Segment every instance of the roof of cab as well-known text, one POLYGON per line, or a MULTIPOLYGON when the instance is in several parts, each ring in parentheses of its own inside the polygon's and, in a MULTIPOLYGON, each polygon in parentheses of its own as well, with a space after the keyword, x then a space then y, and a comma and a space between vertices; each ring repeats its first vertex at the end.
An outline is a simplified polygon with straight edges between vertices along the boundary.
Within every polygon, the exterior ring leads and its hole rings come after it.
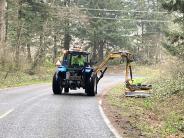
POLYGON ((68 50, 67 53, 71 53, 72 55, 72 53, 77 54, 86 54, 86 55, 90 54, 90 53, 86 51, 82 51, 72 50, 68 50))

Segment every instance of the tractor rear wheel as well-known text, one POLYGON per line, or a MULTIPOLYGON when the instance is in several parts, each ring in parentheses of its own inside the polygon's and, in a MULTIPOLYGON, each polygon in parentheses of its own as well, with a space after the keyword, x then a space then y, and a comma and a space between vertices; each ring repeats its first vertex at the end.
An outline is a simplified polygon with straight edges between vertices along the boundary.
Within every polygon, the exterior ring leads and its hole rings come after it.
POLYGON ((86 83, 86 87, 85 92, 86 92, 88 96, 95 96, 97 93, 97 80, 96 76, 94 76, 90 78, 86 83))
POLYGON ((60 95, 62 93, 62 89, 63 89, 61 86, 61 78, 57 77, 56 76, 56 72, 53 77, 53 78, 52 86, 53 94, 58 95, 60 95))
POLYGON ((64 90, 65 93, 69 93, 69 87, 65 87, 64 90))
POLYGON ((94 84, 93 82, 94 87, 93 85, 94 93, 97 94, 97 76, 95 76, 97 75, 93 76, 93 80, 94 84))

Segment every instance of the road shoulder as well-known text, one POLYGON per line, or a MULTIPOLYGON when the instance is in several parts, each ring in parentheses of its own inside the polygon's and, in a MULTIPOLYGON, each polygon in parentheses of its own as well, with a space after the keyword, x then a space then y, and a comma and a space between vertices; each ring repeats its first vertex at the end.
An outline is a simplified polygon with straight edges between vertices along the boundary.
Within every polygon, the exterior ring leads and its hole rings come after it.
MULTIPOLYGON (((142 132, 134 126, 132 126, 131 122, 130 122, 128 117, 123 115, 122 112, 122 110, 116 106, 111 105, 108 100, 108 93, 116 86, 112 87, 110 88, 112 89, 109 89, 103 92, 102 96, 101 97, 102 103, 101 105, 104 112, 107 117, 111 123, 111 124, 115 129, 117 132, 121 137, 132 138, 132 137, 135 138, 139 138, 144 136, 140 133, 142 132)), ((123 93, 122 94, 123 96, 123 93)))

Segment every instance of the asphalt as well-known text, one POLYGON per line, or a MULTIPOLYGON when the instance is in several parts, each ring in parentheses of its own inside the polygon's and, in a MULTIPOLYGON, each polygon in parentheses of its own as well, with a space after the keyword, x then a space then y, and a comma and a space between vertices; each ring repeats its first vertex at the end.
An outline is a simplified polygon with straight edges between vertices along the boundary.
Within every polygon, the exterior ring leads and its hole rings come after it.
POLYGON ((95 97, 89 97, 85 95, 83 89, 72 91, 67 95, 53 95, 52 93, 51 84, 40 84, 8 89, 0 90, 0 138, 113 138, 115 137, 104 121, 101 115, 99 108, 98 98, 105 89, 115 84, 123 81, 123 77, 116 75, 106 75, 101 81, 98 86, 98 95, 95 97))

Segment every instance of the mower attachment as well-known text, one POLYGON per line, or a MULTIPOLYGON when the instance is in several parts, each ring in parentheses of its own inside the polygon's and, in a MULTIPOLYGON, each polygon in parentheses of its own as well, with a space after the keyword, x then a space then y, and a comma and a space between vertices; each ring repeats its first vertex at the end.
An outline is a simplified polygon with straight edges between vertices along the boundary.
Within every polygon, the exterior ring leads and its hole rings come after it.
POLYGON ((135 91, 144 90, 148 90, 152 89, 152 85, 148 84, 150 85, 142 84, 136 84, 138 85, 134 84, 130 84, 130 82, 128 81, 126 81, 126 88, 130 90, 131 91, 135 91))

